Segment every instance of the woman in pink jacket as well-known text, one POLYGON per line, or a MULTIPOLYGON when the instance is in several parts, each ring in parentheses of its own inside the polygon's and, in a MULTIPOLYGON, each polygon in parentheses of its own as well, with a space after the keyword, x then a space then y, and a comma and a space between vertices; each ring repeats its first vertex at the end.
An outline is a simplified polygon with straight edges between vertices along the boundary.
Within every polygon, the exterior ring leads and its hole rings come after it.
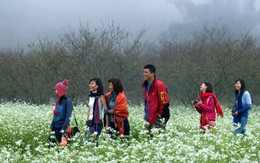
POLYGON ((203 133, 205 133, 206 129, 212 129, 216 124, 216 112, 217 114, 217 115, 222 117, 223 116, 223 112, 221 107, 217 98, 213 92, 213 88, 211 84, 208 82, 203 82, 201 85, 200 90, 201 92, 200 97, 198 100, 192 101, 193 106, 196 108, 197 112, 201 114, 200 121, 200 131, 203 133))

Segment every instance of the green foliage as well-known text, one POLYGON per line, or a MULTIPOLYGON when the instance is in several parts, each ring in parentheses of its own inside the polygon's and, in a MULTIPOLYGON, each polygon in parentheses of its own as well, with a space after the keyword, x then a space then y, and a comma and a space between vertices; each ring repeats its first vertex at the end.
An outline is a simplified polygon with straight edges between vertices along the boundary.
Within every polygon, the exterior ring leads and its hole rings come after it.
POLYGON ((142 72, 144 64, 153 63, 157 68, 156 76, 167 85, 171 101, 189 105, 190 101, 198 97, 200 84, 204 81, 210 81, 214 86, 214 91, 219 99, 224 103, 233 101, 234 91, 233 87, 235 79, 240 78, 245 79, 249 91, 252 95, 254 104, 259 104, 259 89, 260 53, 259 48, 258 39, 248 32, 243 33, 238 37, 233 36, 231 31, 224 25, 220 24, 213 26, 206 26, 193 34, 190 40, 167 39, 162 39, 157 42, 148 43, 141 41, 145 31, 140 31, 140 33, 134 36, 119 25, 112 22, 108 22, 99 28, 93 29, 89 26, 81 25, 77 31, 67 31, 59 34, 59 38, 56 42, 46 38, 40 39, 39 42, 28 45, 30 51, 25 53, 23 50, 6 51, 0 52, 0 99, 4 101, 24 101, 36 104, 46 104, 53 101, 54 90, 54 86, 57 82, 67 78, 70 82, 70 86, 68 91, 68 95, 76 104, 85 103, 88 92, 88 80, 94 77, 101 77, 106 92, 107 90, 107 80, 113 77, 117 77, 122 80, 128 100, 138 104, 142 101, 142 90, 139 85, 143 82, 142 72))

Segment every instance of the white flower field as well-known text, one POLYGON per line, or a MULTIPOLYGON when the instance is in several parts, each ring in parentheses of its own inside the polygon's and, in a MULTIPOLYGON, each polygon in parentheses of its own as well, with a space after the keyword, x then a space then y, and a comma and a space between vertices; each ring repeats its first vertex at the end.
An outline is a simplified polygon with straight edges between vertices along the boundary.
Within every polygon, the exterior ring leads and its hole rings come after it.
MULTIPOLYGON (((244 137, 241 135, 234 136, 232 132, 234 129, 232 125, 232 118, 230 111, 227 107, 223 107, 225 114, 223 118, 217 118, 217 126, 210 132, 203 134, 199 134, 199 115, 192 107, 176 106, 171 106, 171 117, 167 125, 166 131, 153 130, 154 137, 150 139, 144 126, 143 115, 143 106, 129 106, 130 117, 129 118, 131 128, 130 135, 130 143, 129 147, 126 141, 110 139, 109 135, 103 131, 99 139, 99 146, 97 147, 91 142, 82 143, 82 139, 85 138, 84 126, 86 117, 86 106, 81 105, 75 106, 73 113, 77 118, 81 132, 72 138, 67 147, 62 147, 58 146, 50 147, 48 142, 49 128, 53 115, 52 111, 55 105, 42 105, 38 106, 24 103, 2 103, 0 107, 0 162, 186 162, 260 162, 260 107, 255 107, 249 111, 249 120, 247 126, 247 135, 244 137)), ((75 126, 73 118, 70 125, 75 126)))

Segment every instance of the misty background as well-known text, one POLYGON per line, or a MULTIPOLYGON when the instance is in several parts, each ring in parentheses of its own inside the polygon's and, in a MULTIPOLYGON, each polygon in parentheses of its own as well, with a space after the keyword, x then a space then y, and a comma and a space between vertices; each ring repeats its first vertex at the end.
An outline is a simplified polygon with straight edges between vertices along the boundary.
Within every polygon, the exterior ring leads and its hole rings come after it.
POLYGON ((169 37, 190 38, 191 33, 206 24, 211 25, 222 23, 227 25, 233 33, 237 35, 249 29, 254 35, 259 35, 260 31, 260 0, 151 0, 131 0, 126 1, 116 0, 78 0, 74 1, 68 0, 13 0, 1 0, 0 11, 0 48, 27 48, 27 44, 37 41, 44 37, 55 40, 58 34, 68 30, 77 30, 81 24, 89 24, 90 27, 95 28, 99 26, 103 23, 112 20, 127 30, 135 34, 144 29, 146 30, 143 40, 155 41, 161 38, 169 37))
POLYGON ((209 81, 214 85, 214 92, 221 101, 232 106, 234 95, 234 81, 239 78, 245 79, 254 104, 260 104, 260 43, 260 0, 133 0, 129 1, 109 0, 78 0, 74 1, 66 0, 8 0, 0 0, 0 102, 11 101, 23 101, 36 104, 51 103, 55 102, 54 85, 65 78, 70 81, 68 97, 72 98, 74 104, 84 103, 89 92, 88 81, 95 76, 101 78, 106 92, 108 78, 117 77, 121 79, 125 89, 126 96, 131 103, 142 103, 143 97, 143 91, 140 86, 143 81, 143 66, 147 64, 153 64, 157 67, 156 76, 166 84, 173 107, 177 104, 190 105, 190 101, 196 99, 200 93, 199 89, 202 82, 209 81))

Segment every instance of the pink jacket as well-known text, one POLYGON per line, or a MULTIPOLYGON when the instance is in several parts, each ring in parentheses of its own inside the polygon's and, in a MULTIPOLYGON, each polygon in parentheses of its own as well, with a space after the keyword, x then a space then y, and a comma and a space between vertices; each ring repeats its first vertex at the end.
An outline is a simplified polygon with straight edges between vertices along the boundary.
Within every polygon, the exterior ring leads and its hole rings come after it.
POLYGON ((204 99, 199 99, 203 101, 202 102, 199 107, 196 107, 197 113, 198 111, 201 115, 203 110, 204 112, 205 110, 206 116, 208 119, 209 120, 214 120, 214 122, 216 118, 215 105, 214 97, 210 95, 211 96, 207 96, 209 97, 204 99))

